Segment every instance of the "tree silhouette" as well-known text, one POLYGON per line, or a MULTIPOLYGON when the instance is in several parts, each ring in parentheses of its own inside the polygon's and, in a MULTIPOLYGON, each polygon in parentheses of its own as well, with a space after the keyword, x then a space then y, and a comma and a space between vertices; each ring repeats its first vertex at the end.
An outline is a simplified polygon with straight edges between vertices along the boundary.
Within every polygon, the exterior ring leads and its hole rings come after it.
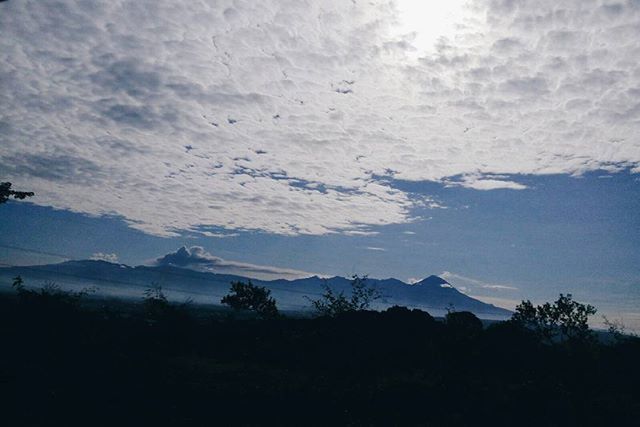
POLYGON ((6 203, 10 198, 18 199, 22 200, 28 197, 34 196, 34 192, 27 192, 11 190, 12 183, 8 182, 0 182, 0 204, 6 203))
POLYGON ((462 311, 458 312, 454 311, 449 311, 445 317, 445 323, 450 329, 466 336, 477 336, 483 329, 482 321, 474 314, 468 311, 462 311))
POLYGON ((370 308, 371 304, 376 300, 382 297, 378 289, 377 289, 366 284, 367 275, 361 277, 353 274, 351 284, 352 291, 350 300, 345 296, 343 290, 336 294, 326 283, 322 284, 324 291, 320 299, 312 300, 308 298, 315 310, 321 315, 333 317, 346 312, 366 310, 370 308))
POLYGON ((250 279, 247 284, 240 281, 235 282, 231 282, 231 286, 230 293, 221 299, 221 303, 227 305, 236 310, 249 310, 257 312, 262 318, 273 318, 278 316, 278 312, 275 299, 270 296, 270 291, 264 287, 257 286, 252 284, 250 279))
POLYGON ((534 331, 544 340, 550 343, 557 339, 561 341, 570 340, 584 340, 592 336, 588 323, 588 318, 596 313, 596 308, 588 304, 582 304, 573 300, 571 294, 561 295, 553 304, 547 303, 535 307, 528 299, 516 307, 516 310, 512 317, 512 321, 534 331))

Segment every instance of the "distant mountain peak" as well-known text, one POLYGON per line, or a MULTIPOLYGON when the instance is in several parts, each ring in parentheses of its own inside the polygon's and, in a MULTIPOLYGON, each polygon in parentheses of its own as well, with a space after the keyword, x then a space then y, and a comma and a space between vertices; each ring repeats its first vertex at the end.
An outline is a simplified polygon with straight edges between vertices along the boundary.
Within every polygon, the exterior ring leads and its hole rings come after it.
POLYGON ((434 275, 431 275, 426 278, 416 283, 415 285, 423 285, 432 286, 437 285, 441 286, 443 285, 447 285, 451 286, 449 282, 438 276, 434 275))
POLYGON ((184 245, 178 249, 177 254, 183 256, 189 256, 190 254, 190 253, 189 249, 185 246, 184 245))

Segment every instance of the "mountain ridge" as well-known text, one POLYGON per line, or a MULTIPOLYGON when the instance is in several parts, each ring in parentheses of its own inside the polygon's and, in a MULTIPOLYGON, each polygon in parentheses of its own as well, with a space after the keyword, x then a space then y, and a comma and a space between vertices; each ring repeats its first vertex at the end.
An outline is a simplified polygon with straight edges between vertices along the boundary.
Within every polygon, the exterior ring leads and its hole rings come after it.
MULTIPOLYGON (((145 289, 153 284, 161 285, 169 297, 178 300, 184 297, 208 304, 219 304, 219 298, 228 292, 230 281, 251 281, 255 284, 267 287, 283 309, 303 310, 310 309, 309 299, 321 297, 324 284, 337 291, 348 295, 352 280, 341 276, 326 277, 314 276, 297 279, 258 280, 239 275, 202 271, 171 265, 150 266, 146 265, 132 266, 100 260, 71 260, 55 264, 0 268, 0 284, 7 285, 13 277, 20 274, 28 285, 37 286, 44 281, 54 281, 63 288, 75 289, 90 286, 97 288, 99 294, 128 297, 139 297, 145 289)), ((379 290, 383 297, 375 303, 374 308, 382 308, 394 305, 403 305, 414 308, 421 308, 439 315, 451 309, 458 311, 470 311, 481 316, 493 318, 505 318, 511 315, 510 311, 478 300, 459 291, 445 279, 435 275, 430 275, 420 281, 410 284, 395 278, 379 279, 367 278, 367 283, 379 290)))

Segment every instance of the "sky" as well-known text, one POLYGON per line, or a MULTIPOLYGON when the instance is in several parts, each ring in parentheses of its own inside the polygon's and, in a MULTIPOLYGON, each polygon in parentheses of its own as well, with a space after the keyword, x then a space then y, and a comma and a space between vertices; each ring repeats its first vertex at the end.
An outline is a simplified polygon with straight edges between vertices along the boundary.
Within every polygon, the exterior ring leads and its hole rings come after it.
POLYGON ((220 271, 275 277, 363 274, 412 281, 437 273, 466 293, 511 309, 523 297, 542 302, 567 292, 640 327, 640 64, 640 1, 555 0, 435 1, 198 1, 192 2, 115 0, 108 2, 11 0, 0 4, 0 179, 37 194, 27 202, 11 202, 0 207, 0 262, 12 264, 31 264, 90 257, 131 264, 152 263, 165 256, 190 256, 220 271))

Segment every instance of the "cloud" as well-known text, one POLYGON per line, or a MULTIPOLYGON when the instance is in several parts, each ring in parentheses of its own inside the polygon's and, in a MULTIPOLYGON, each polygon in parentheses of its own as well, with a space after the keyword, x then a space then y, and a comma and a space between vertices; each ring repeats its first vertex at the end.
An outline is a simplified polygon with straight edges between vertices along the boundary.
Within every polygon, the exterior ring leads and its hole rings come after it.
POLYGON ((374 236, 380 234, 380 233, 375 231, 359 230, 348 230, 343 233, 343 234, 351 236, 374 236))
POLYGON ((170 0, 116 0, 98 3, 24 1, 1 4, 0 73, 0 163, 7 179, 36 191, 34 203, 95 215, 117 215, 134 228, 164 237, 211 228, 225 232, 253 230, 284 235, 343 233, 360 234, 370 227, 411 222, 416 209, 436 207, 378 178, 392 171, 394 179, 437 182, 486 191, 498 189, 522 190, 527 187, 510 176, 560 173, 575 175, 602 168, 640 170, 640 65, 634 59, 640 49, 640 5, 636 2, 566 0, 561 2, 472 1, 455 37, 440 40, 430 51, 417 54, 409 36, 397 37, 397 8, 393 1, 352 2, 325 0, 242 2, 198 2, 185 8, 170 0))
POLYGON ((218 233, 207 231, 200 231, 199 233, 206 237, 223 238, 235 237, 239 235, 239 233, 218 233))
POLYGON ((290 279, 295 279, 312 276, 314 274, 301 271, 270 266, 265 266, 225 260, 209 253, 203 248, 199 246, 192 246, 189 248, 183 246, 176 251, 165 255, 155 260, 154 264, 160 266, 166 265, 222 274, 229 274, 238 275, 261 280, 290 279))
POLYGON ((494 297, 482 295, 468 295, 473 298, 477 299, 486 303, 494 305, 509 310, 515 310, 516 306, 523 302, 520 300, 494 297))
POLYGON ((461 186, 477 190, 482 190, 484 191, 500 189, 521 190, 528 188, 527 186, 513 181, 498 179, 492 179, 492 175, 488 175, 486 178, 475 175, 463 177, 461 181, 449 180, 445 181, 447 186, 461 186))
POLYGON ((372 251, 378 251, 382 252, 387 250, 386 249, 381 247, 378 247, 368 246, 364 248, 364 249, 372 251))
POLYGON ((454 281, 455 287, 462 290, 466 293, 479 290, 500 291, 514 291, 519 289, 517 287, 510 285, 490 283, 461 275, 447 271, 443 271, 439 276, 448 281, 454 281))
POLYGON ((90 258, 92 260, 99 260, 108 262, 113 263, 117 263, 118 261, 118 255, 114 253, 106 253, 98 252, 93 254, 90 258))

